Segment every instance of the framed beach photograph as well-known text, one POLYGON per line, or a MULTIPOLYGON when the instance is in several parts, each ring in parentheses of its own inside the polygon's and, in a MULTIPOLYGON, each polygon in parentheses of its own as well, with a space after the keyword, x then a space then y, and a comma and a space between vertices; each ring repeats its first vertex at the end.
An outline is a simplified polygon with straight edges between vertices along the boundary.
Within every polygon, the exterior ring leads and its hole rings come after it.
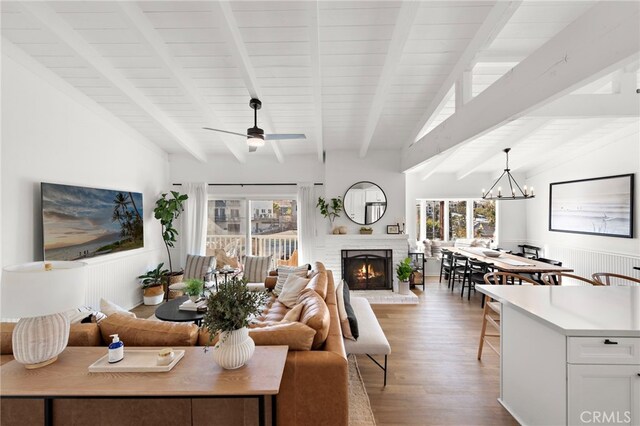
POLYGON ((123 251, 144 247, 143 198, 141 193, 136 192, 91 188, 42 182, 41 186, 44 260, 76 260, 123 251))
POLYGON ((398 225, 387 225, 387 234, 398 234, 400 233, 398 225))
POLYGON ((634 174, 621 175, 571 181, 551 183, 549 194, 549 231, 576 233, 627 238, 633 238, 634 190, 634 174))

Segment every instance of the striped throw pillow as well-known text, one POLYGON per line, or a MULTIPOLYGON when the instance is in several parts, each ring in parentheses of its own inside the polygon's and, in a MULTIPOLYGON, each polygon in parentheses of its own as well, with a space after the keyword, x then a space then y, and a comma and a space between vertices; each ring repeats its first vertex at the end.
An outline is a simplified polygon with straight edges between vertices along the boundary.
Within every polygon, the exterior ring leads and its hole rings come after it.
POLYGON ((277 281, 273 292, 277 297, 281 294, 283 286, 287 279, 290 274, 301 277, 306 278, 310 266, 311 265, 307 264, 299 266, 278 266, 277 271, 277 281))
POLYGON ((198 279, 202 280, 206 276, 216 267, 216 256, 207 256, 187 255, 187 257, 184 275, 184 279, 198 279))
POLYGON ((250 283, 255 283, 264 282, 268 274, 269 269, 272 263, 272 256, 246 256, 244 263, 244 278, 250 283))

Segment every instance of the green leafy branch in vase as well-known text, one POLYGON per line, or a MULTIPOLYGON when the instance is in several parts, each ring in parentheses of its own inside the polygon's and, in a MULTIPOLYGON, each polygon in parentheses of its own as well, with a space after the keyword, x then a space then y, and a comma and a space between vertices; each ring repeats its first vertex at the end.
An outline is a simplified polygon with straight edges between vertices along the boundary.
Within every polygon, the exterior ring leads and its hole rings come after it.
POLYGON ((339 217, 343 209, 343 202, 341 197, 333 198, 330 199, 330 204, 326 202, 324 198, 319 197, 316 207, 320 208, 320 212, 325 218, 329 218, 332 225, 335 219, 335 218, 339 217))

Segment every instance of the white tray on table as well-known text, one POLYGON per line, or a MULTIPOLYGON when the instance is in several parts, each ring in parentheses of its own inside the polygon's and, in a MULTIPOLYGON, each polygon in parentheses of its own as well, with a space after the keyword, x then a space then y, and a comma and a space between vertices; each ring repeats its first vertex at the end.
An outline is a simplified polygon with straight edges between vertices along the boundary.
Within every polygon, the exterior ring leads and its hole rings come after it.
POLYGON ((157 365, 157 359, 159 350, 155 349, 125 349, 124 354, 124 358, 120 361, 116 363, 108 363, 108 353, 102 357, 88 367, 89 372, 97 373, 102 372, 166 372, 171 370, 185 354, 185 350, 174 350, 174 359, 169 365, 157 365))

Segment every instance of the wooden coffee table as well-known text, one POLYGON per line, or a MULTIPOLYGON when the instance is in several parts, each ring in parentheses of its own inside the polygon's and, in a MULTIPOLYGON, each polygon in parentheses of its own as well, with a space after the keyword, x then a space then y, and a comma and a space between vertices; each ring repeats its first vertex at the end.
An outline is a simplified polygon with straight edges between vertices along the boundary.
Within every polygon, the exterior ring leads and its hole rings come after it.
POLYGON ((178 307, 188 299, 188 296, 183 296, 164 303, 156 309, 155 316, 159 319, 164 321, 185 322, 195 322, 198 326, 204 316, 204 312, 181 310, 178 307))
POLYGON ((67 347, 55 363, 37 370, 28 370, 16 361, 11 361, 0 366, 0 398, 43 399, 45 425, 51 425, 53 420, 53 399, 124 399, 229 398, 258 398, 259 424, 265 425, 265 397, 270 394, 272 406, 272 424, 276 424, 276 403, 288 350, 288 346, 256 346, 254 355, 245 366, 235 370, 225 370, 214 363, 211 352, 205 353, 202 347, 184 347, 175 349, 185 349, 185 355, 171 371, 162 373, 88 373, 88 366, 106 354, 106 347, 67 347))

